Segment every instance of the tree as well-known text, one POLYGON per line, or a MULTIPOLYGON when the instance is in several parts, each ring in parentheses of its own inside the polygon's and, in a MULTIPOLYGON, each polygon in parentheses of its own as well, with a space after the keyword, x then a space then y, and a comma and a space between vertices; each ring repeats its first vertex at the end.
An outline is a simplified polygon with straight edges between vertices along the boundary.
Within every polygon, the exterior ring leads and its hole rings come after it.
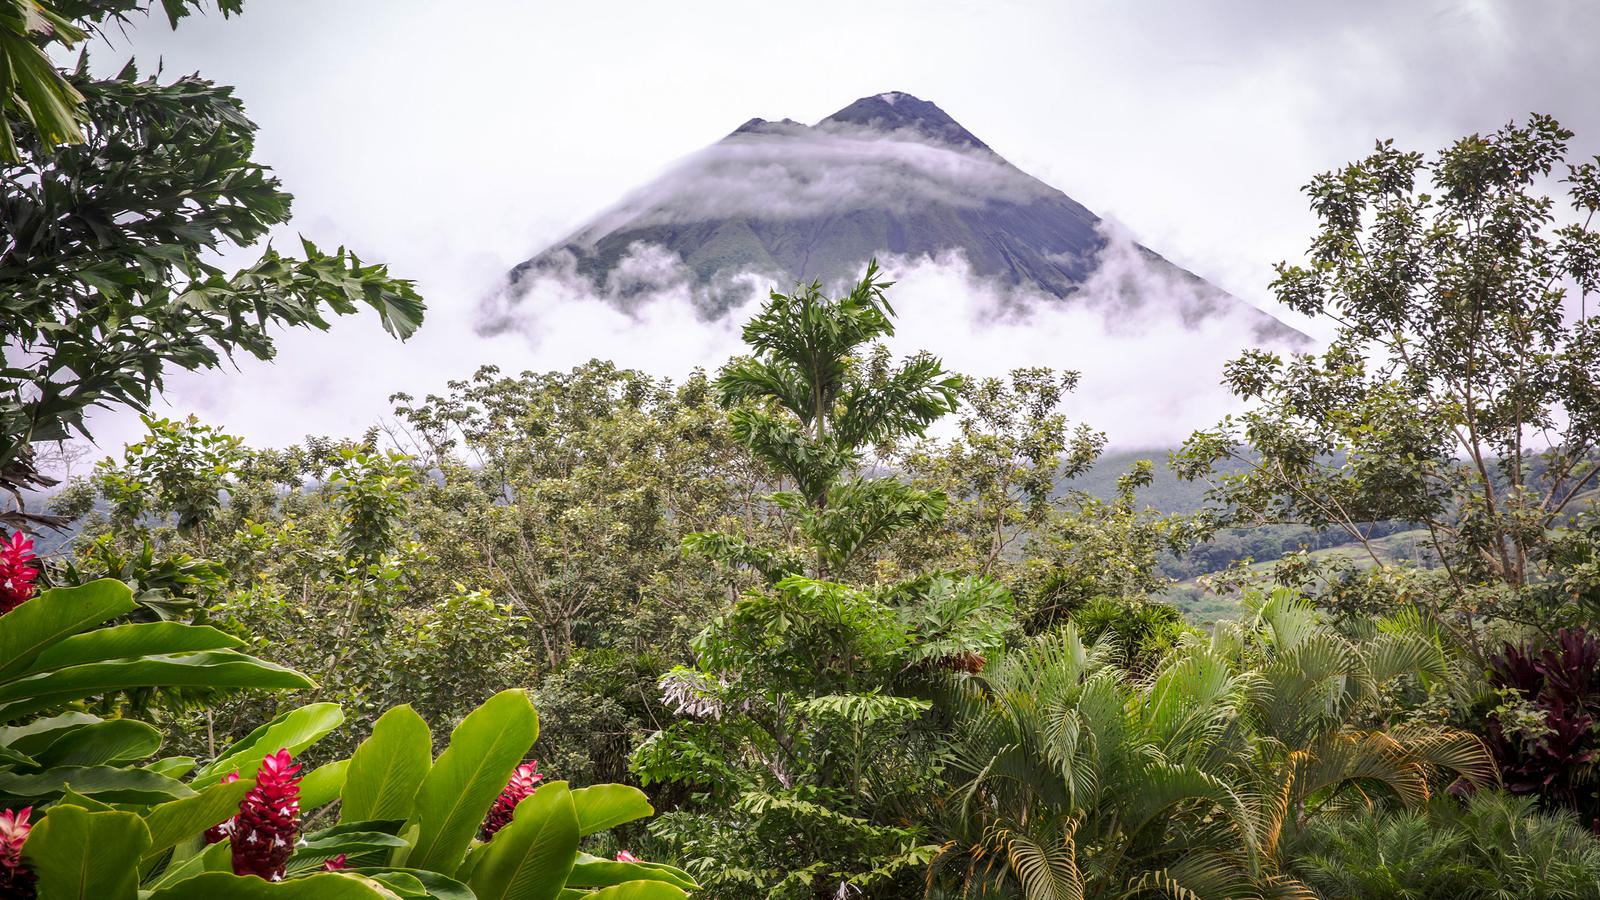
MULTIPOLYGON (((874 261, 861 280, 845 298, 827 299, 817 282, 786 295, 774 291, 768 303, 745 327, 742 335, 754 354, 728 363, 715 382, 716 395, 729 410, 734 435, 779 476, 780 488, 770 500, 794 516, 817 578, 837 577, 892 532, 915 524, 930 524, 944 515, 944 494, 915 489, 894 478, 869 478, 857 471, 868 448, 922 435, 929 424, 955 409, 961 381, 930 355, 920 352, 896 367, 878 340, 893 335, 892 311, 874 261)), ((794 571, 781 548, 753 548, 741 539, 709 534, 694 536, 686 547, 756 562, 777 577, 794 571)))
MULTIPOLYGON (((111 78, 94 77, 83 59, 59 78, 82 103, 77 110, 37 101, 41 87, 13 87, 4 104, 5 132, 14 138, 16 154, 0 163, 0 222, 0 326, 6 363, 0 370, 0 487, 14 496, 17 509, 0 512, 0 522, 13 527, 54 521, 23 511, 21 491, 52 483, 36 469, 32 445, 83 433, 86 410, 116 404, 146 411, 168 366, 211 370, 236 353, 271 358, 273 326, 328 328, 328 315, 348 315, 364 304, 376 310, 388 332, 404 339, 421 323, 424 305, 411 284, 341 248, 331 254, 302 239, 300 259, 267 247, 258 262, 231 275, 209 260, 227 247, 249 247, 289 220, 292 199, 266 167, 252 160, 255 129, 230 89, 191 75, 173 81, 140 78, 131 63, 111 78), (81 134, 61 127, 62 116, 81 121, 81 134)), ((28 28, 43 20, 51 29, 44 39, 62 38, 148 8, 132 0, 56 3, 66 17, 49 12, 46 3, 21 2, 28 28)), ((50 81, 36 66, 17 68, 35 46, 18 44, 4 12, 19 7, 13 0, 0 7, 7 71, 30 83, 50 81)), ((173 23, 189 10, 184 0, 165 0, 162 6, 173 23)), ((239 11, 239 0, 220 0, 224 13, 239 11)))
POLYGON ((1382 141, 1368 158, 1313 179, 1306 189, 1321 226, 1304 265, 1280 264, 1274 287, 1280 301, 1299 312, 1332 318, 1338 331, 1326 352, 1282 358, 1272 351, 1251 350, 1227 366, 1226 383, 1252 409, 1188 440, 1175 462, 1184 477, 1208 477, 1224 459, 1243 464, 1242 471, 1215 478, 1212 496, 1225 524, 1292 523, 1340 529, 1356 540, 1376 565, 1386 562, 1373 543, 1375 523, 1398 519, 1425 528, 1462 623, 1487 613, 1539 624, 1547 617, 1526 608, 1529 585, 1549 577, 1549 536, 1566 523, 1600 478, 1600 320, 1587 299, 1600 288, 1600 234, 1592 227, 1600 202, 1600 160, 1569 166, 1561 179, 1573 220, 1565 224, 1545 181, 1562 162, 1571 133, 1547 116, 1532 116, 1527 123, 1457 140, 1431 161, 1382 141))
POLYGON ((938 532, 925 529, 910 537, 939 545, 923 551, 988 575, 1006 567, 1006 553, 1043 526, 1055 509, 1062 482, 1085 473, 1100 455, 1106 436, 1082 424, 1073 430, 1059 408, 1078 382, 1078 372, 1019 367, 1006 378, 962 378, 959 396, 959 436, 948 441, 924 440, 902 455, 901 465, 921 483, 944 492, 951 502, 938 532))
POLYGON ((816 283, 791 295, 776 293, 743 332, 755 355, 729 362, 714 384, 737 437, 768 469, 779 487, 769 501, 786 515, 792 537, 750 530, 691 533, 683 549, 757 570, 763 578, 693 640, 694 664, 675 668, 660 679, 664 697, 679 715, 636 749, 632 764, 642 783, 675 786, 693 799, 652 825, 718 897, 808 897, 866 891, 881 897, 906 894, 931 850, 907 812, 936 782, 936 737, 923 716, 929 704, 919 697, 932 675, 949 667, 978 666, 1000 647, 1011 621, 1010 594, 994 580, 935 571, 887 584, 869 565, 869 554, 902 529, 937 526, 945 511, 945 494, 909 485, 891 473, 873 478, 865 465, 867 450, 917 436, 955 406, 961 382, 931 357, 920 353, 896 367, 875 339, 893 334, 892 315, 874 265, 844 298, 826 299, 816 283))

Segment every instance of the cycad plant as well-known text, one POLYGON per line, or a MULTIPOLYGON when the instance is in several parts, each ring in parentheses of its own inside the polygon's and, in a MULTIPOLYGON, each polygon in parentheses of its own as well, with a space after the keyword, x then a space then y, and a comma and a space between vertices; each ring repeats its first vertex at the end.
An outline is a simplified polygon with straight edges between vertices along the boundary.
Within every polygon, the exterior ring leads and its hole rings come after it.
POLYGON ((1072 625, 1026 644, 978 673, 958 676, 949 701, 957 724, 950 774, 959 787, 936 812, 948 834, 929 876, 930 894, 954 887, 974 896, 1057 898, 1180 896, 1188 898, 1312 897, 1309 887, 1284 869, 1282 848, 1321 814, 1386 799, 1415 806, 1457 776, 1480 782, 1492 778, 1493 766, 1476 738, 1444 728, 1360 727, 1378 686, 1401 673, 1424 673, 1437 663, 1425 642, 1405 634, 1356 646, 1321 626, 1309 606, 1280 591, 1251 620, 1218 629, 1209 641, 1190 640, 1149 680, 1133 679, 1106 646, 1084 644, 1072 625))
POLYGON ((1570 811, 1541 812, 1533 799, 1495 791, 1481 791, 1463 803, 1451 797, 1438 798, 1423 809, 1391 811, 1382 815, 1335 815, 1313 824, 1297 849, 1295 867, 1324 900, 1574 900, 1600 896, 1600 846, 1570 811))

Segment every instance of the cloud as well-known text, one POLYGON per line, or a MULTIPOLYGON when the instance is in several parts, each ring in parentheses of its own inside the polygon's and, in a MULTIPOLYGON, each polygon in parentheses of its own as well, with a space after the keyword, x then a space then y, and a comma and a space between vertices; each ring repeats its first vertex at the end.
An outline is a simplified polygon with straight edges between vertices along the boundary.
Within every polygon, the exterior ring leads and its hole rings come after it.
POLYGON ((767 123, 758 130, 738 132, 686 158, 663 176, 626 197, 568 242, 589 243, 625 224, 631 228, 685 224, 748 216, 766 219, 810 218, 857 210, 868 197, 872 208, 903 214, 932 203, 974 209, 992 201, 1023 203, 1049 196, 1052 189, 988 151, 942 143, 905 130, 889 132, 836 124, 812 127, 791 123, 767 123))
MULTIPOLYGON (((1239 296, 1263 302, 1275 260, 1300 258, 1313 229, 1300 187, 1312 175, 1361 156, 1382 136, 1422 151, 1541 109, 1576 129, 1575 159, 1600 151, 1600 105, 1592 101, 1600 57, 1587 48, 1600 26, 1600 5, 1579 0, 1479 0, 1402 4, 1378 0, 1316 5, 1243 0, 1138 5, 1046 0, 995 3, 867 4, 822 0, 805 11, 713 0, 689 13, 674 4, 542 4, 486 0, 469 16, 443 16, 426 0, 286 0, 249 6, 245 17, 191 16, 173 33, 158 15, 92 43, 92 62, 110 72, 137 54, 143 71, 194 72, 235 87, 261 128, 257 150, 296 195, 296 219, 281 241, 301 231, 326 246, 342 242, 416 280, 431 309, 421 334, 400 346, 367 319, 337 321, 332 334, 286 333, 276 365, 243 362, 240 373, 172 374, 161 414, 199 413, 259 444, 286 444, 309 432, 355 434, 386 412, 389 391, 429 392, 485 363, 544 370, 598 356, 681 376, 693 359, 714 362, 736 345, 737 314, 706 329, 691 299, 656 304, 648 267, 634 285, 606 285, 639 304, 627 313, 576 295, 543 310, 544 339, 519 329, 494 338, 478 333, 480 300, 508 271, 677 159, 755 115, 822 118, 853 98, 896 87, 936 102, 1017 165, 1136 230, 1152 248, 1239 296), (836 47, 841 20, 873 38, 871 49, 835 66, 773 48, 836 47)), ((969 334, 926 334, 927 347, 959 359, 961 341, 1009 334, 1019 345, 988 344, 998 367, 1028 357, 1086 369, 1077 404, 1121 397, 1127 410, 1083 408, 1082 416, 1129 440, 1146 410, 1173 434, 1214 418, 1205 394, 1220 375, 1218 363, 1245 330, 1160 328, 1134 342, 1115 318, 1078 321, 1076 313, 1022 309, 969 334)), ((892 295, 910 316, 915 299, 971 301, 958 271, 923 260, 924 283, 908 270, 892 295)), ((139 432, 130 413, 96 417, 105 449, 139 432)), ((959 329, 954 312, 935 320, 959 329)))
MULTIPOLYGON (((1216 290, 1175 268, 1157 263, 1120 228, 1108 223, 1099 267, 1077 295, 1067 301, 977 275, 958 251, 915 257, 887 256, 879 260, 886 277, 896 282, 888 294, 899 315, 891 347, 901 356, 924 349, 942 357, 951 368, 972 375, 1000 375, 1021 366, 1047 366, 1083 372, 1080 389, 1068 404, 1073 417, 1107 431, 1113 444, 1126 447, 1169 446, 1237 406, 1220 383, 1223 363, 1247 346, 1260 345, 1260 319, 1235 304, 1220 305, 1216 290)), ((516 290, 486 300, 479 322, 484 333, 522 336, 532 354, 556 368, 580 364, 602 347, 618 364, 678 378, 696 366, 713 368, 743 350, 738 328, 759 306, 771 282, 756 272, 739 275, 728 315, 706 320, 702 290, 683 261, 659 247, 636 243, 627 256, 630 293, 622 297, 613 281, 599 285, 568 267, 530 273, 516 290)))

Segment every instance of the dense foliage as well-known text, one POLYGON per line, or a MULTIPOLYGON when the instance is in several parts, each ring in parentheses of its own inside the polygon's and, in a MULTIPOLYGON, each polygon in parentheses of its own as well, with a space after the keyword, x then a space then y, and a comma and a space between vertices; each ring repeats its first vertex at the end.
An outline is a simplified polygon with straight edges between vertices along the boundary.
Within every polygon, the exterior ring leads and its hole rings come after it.
MULTIPOLYGON (((1171 468, 1210 489, 1163 507, 1184 488, 1146 459, 1105 460, 1106 436, 1061 414, 1077 374, 1038 368, 963 378, 926 353, 890 355, 896 315, 875 265, 839 297, 814 284, 776 292, 743 331, 749 354, 672 382, 596 360, 567 372, 504 374, 488 366, 428 397, 393 396, 394 416, 357 439, 312 437, 294 448, 256 448, 200 420, 145 417, 146 435, 27 510, 22 490, 49 484, 40 462, 102 404, 147 411, 166 367, 210 368, 234 352, 270 357, 272 326, 317 326, 366 304, 401 338, 419 325, 422 307, 410 285, 344 251, 264 256, 238 274, 216 269, 212 250, 253 245, 289 218, 288 196, 251 156, 254 128, 225 86, 52 67, 49 55, 148 3, 0 0, 4 248, 0 255, 0 484, 16 497, 0 520, 0 895, 165 900, 206 897, 670 900, 690 893, 713 898, 1587 898, 1599 895, 1600 521, 1596 498, 1600 328, 1585 302, 1600 278, 1600 161, 1568 167, 1569 216, 1545 190, 1571 136, 1547 117, 1455 143, 1432 161, 1390 146, 1309 186, 1321 227, 1306 264, 1279 269, 1282 301, 1338 320, 1338 337, 1320 354, 1248 353, 1223 373, 1248 411, 1190 439, 1171 468), (1204 625, 1163 600, 1207 591, 1204 625)), ((160 7, 173 25, 198 4, 168 0, 160 7)))

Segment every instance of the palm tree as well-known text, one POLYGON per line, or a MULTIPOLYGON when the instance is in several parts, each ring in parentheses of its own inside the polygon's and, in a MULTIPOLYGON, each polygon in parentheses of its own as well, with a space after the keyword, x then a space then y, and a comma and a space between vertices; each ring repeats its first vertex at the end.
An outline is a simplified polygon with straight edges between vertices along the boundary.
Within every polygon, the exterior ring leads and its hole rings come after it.
POLYGON ((0 161, 17 162, 18 154, 11 121, 14 117, 35 131, 46 145, 81 142, 84 138, 79 123, 82 116, 83 97, 53 65, 44 47, 52 43, 59 43, 69 47, 86 37, 86 32, 39 0, 0 0, 0 161))
MULTIPOLYGON (((922 435, 930 424, 955 409, 961 381, 930 354, 917 353, 896 366, 879 341, 894 334, 893 311, 883 292, 888 288, 874 261, 848 295, 834 300, 823 295, 818 281, 788 294, 773 292, 767 305, 744 327, 743 336, 753 355, 729 362, 714 384, 720 401, 729 408, 734 435, 794 489, 775 492, 773 502, 795 514, 801 535, 809 543, 816 578, 844 571, 862 552, 894 530, 942 519, 946 502, 943 493, 915 489, 894 478, 867 478, 858 473, 866 448, 922 435)), ((786 555, 777 550, 748 547, 729 535, 695 534, 685 546, 761 567, 772 580, 794 571, 782 565, 786 555)))
POLYGON ((1126 672, 1103 643, 1086 647, 1072 625, 1028 643, 978 674, 958 676, 950 706, 954 718, 953 773, 962 785, 939 812, 949 835, 929 874, 930 894, 954 884, 970 896, 1083 899, 1160 896, 1194 899, 1316 896, 1284 868, 1281 847, 1321 813, 1389 799, 1405 805, 1421 804, 1446 777, 1486 781, 1493 777, 1493 765, 1475 736, 1442 728, 1358 727, 1379 686, 1400 674, 1426 675, 1440 664, 1433 647, 1413 634, 1392 634, 1359 647, 1319 625, 1311 608, 1285 591, 1273 595, 1252 619, 1185 643, 1153 678, 1140 682, 1126 672))

